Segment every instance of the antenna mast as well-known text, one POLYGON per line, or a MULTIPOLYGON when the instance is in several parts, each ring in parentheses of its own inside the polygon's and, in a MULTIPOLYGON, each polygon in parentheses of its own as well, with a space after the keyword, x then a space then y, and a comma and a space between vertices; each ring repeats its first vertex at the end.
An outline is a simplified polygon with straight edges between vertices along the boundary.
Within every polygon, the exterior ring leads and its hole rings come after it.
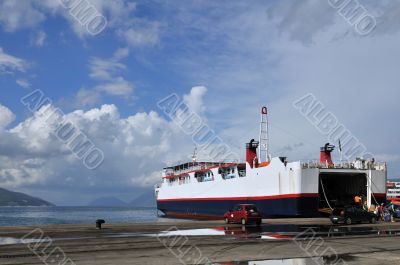
POLYGON ((192 157, 192 161, 194 164, 197 160, 197 146, 195 146, 194 151, 192 157))
POLYGON ((267 107, 263 106, 261 110, 260 132, 260 136, 259 143, 260 141, 259 152, 259 161, 262 162, 266 161, 270 161, 269 157, 268 148, 269 150, 268 135, 268 115, 267 107))

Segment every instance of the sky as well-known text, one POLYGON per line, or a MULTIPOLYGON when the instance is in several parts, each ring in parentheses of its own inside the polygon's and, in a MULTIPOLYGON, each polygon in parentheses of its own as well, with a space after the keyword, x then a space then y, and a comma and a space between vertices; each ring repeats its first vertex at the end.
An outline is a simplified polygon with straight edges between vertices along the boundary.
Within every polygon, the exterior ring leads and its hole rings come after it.
MULTIPOLYGON (((162 167, 190 159, 196 144, 191 133, 180 126, 176 116, 170 116, 160 103, 171 95, 206 125, 225 147, 244 161, 244 144, 253 138, 258 139, 261 106, 268 106, 270 151, 272 156, 287 156, 290 161, 318 159, 320 147, 329 141, 338 146, 321 128, 321 115, 329 113, 335 124, 341 124, 376 160, 388 162, 388 178, 400 178, 399 104, 400 18, 400 1, 349 1, 347 6, 340 6, 344 1, 331 0, 207 1, 190 1, 66 0, 0 0, 0 186, 40 197, 59 205, 84 205, 99 197, 113 196, 129 201, 152 189, 160 180, 162 167), (84 155, 76 153, 67 142, 63 141, 43 114, 43 110, 59 110, 57 117, 69 122, 100 152, 101 163, 94 169, 89 167, 84 155), (322 107, 321 112, 312 119, 294 104, 308 96, 322 107), (42 102, 33 108, 26 100, 42 102), (90 6, 92 13, 86 16, 83 11, 90 6), (40 91, 41 99, 31 98, 40 91)), ((199 159, 210 159, 210 153, 200 148, 199 159)), ((333 157, 339 159, 337 147, 333 157)), ((343 144, 344 151, 352 148, 343 144)))

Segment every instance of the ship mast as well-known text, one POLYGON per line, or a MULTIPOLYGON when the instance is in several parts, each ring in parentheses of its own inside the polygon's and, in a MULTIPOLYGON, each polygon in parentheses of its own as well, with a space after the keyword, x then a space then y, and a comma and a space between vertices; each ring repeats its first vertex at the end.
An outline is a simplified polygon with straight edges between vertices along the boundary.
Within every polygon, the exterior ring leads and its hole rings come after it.
POLYGON ((197 160, 197 146, 195 146, 194 151, 192 157, 192 161, 194 164, 197 160))
POLYGON ((259 149, 259 161, 262 162, 267 161, 269 162, 270 160, 268 151, 269 147, 268 138, 268 124, 267 107, 263 106, 261 110, 260 132, 259 139, 260 144, 259 149))

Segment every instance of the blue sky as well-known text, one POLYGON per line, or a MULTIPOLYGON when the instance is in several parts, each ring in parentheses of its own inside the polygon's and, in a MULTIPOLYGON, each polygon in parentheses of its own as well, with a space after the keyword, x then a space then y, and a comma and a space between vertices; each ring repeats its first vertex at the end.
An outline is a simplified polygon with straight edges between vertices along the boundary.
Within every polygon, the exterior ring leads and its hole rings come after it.
POLYGON ((190 108, 201 116, 235 152, 244 156, 243 143, 258 136, 259 107, 266 105, 270 108, 271 152, 275 155, 287 155, 291 160, 318 158, 318 149, 327 139, 292 106, 293 101, 309 93, 315 95, 376 157, 389 163, 389 177, 398 177, 400 173, 400 162, 397 118, 399 90, 398 62, 400 58, 398 44, 400 40, 398 15, 400 7, 397 1, 363 1, 364 7, 377 23, 371 34, 362 37, 328 1, 307 0, 303 1, 168 1, 87 0, 108 21, 107 26, 100 34, 93 36, 56 0, 35 1, 31 0, 3 0, 0 4, 0 132, 2 136, 0 142, 0 180, 6 188, 30 193, 59 204, 83 205, 97 197, 115 196, 128 201, 148 190, 158 181, 161 167, 174 161, 188 159, 193 150, 193 142, 157 106, 156 102, 172 93, 179 95, 190 108), (84 131, 92 141, 104 151, 105 161, 98 170, 88 170, 51 135, 46 125, 20 102, 21 98, 36 89, 41 89, 45 95, 84 131))
MULTIPOLYGON (((117 49, 126 47, 126 43, 115 36, 115 32, 107 29, 97 37, 89 36, 81 38, 71 31, 67 21, 59 17, 49 17, 46 21, 32 29, 23 29, 11 32, 2 32, 2 48, 9 54, 14 54, 30 63, 26 72, 2 78, 5 87, 13 87, 15 92, 7 94, 7 100, 12 108, 16 110, 16 114, 23 114, 17 111, 22 111, 19 100, 26 91, 19 88, 15 81, 15 77, 19 76, 30 83, 32 87, 41 89, 50 97, 55 100, 64 100, 69 103, 80 88, 90 88, 99 83, 89 77, 90 70, 88 63, 93 57, 104 58, 110 58, 117 49), (34 42, 35 35, 39 32, 45 32, 46 38, 42 46, 38 47, 34 42)), ((141 110, 147 111, 154 108, 154 98, 163 95, 162 91, 184 91, 183 87, 188 87, 189 83, 184 81, 183 74, 177 69, 172 69, 167 61, 177 57, 183 56, 185 43, 189 43, 190 39, 180 38, 178 44, 172 42, 165 44, 148 42, 134 48, 128 58, 124 58, 123 63, 126 67, 121 71, 120 75, 130 82, 134 88, 138 87, 134 97, 141 100, 129 99, 124 99, 107 95, 99 102, 104 102, 118 104, 120 110, 124 115, 141 110), (176 48, 181 45, 182 51, 176 48)), ((146 3, 138 4, 136 16, 147 18, 151 15, 150 19, 157 19, 148 8, 146 3)), ((66 104, 65 108, 72 108, 66 104)))

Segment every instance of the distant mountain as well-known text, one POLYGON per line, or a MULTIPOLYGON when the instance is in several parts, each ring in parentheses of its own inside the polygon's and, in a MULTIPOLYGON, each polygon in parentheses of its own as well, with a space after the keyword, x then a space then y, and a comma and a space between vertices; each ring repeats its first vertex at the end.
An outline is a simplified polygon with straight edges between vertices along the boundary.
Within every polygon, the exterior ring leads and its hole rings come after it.
POLYGON ((129 203, 131 206, 140 207, 155 207, 156 205, 155 195, 153 190, 150 190, 146 191, 136 198, 129 203))
POLYGON ((113 196, 109 197, 102 197, 95 200, 88 204, 88 206, 95 206, 116 207, 129 206, 129 204, 115 197, 111 197, 113 196))
POLYGON ((44 200, 24 194, 25 193, 14 192, 1 188, 0 189, 0 206, 54 206, 53 204, 44 200))

